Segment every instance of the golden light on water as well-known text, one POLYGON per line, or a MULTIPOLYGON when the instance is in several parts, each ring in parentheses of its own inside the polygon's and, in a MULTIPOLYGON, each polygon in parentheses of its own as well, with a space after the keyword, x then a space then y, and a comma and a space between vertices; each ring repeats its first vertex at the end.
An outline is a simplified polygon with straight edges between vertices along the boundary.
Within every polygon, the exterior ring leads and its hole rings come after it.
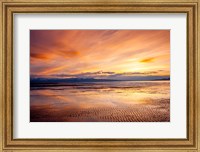
POLYGON ((170 106, 169 97, 169 81, 164 82, 160 81, 156 82, 133 82, 124 81, 122 82, 98 83, 70 86, 72 85, 52 87, 39 88, 35 90, 31 90, 31 121, 87 121, 115 121, 113 122, 122 121, 144 121, 169 121, 169 110, 170 106))
POLYGON ((170 30, 30 30, 30 56, 31 60, 30 69, 30 121, 33 122, 124 122, 170 122, 170 30))

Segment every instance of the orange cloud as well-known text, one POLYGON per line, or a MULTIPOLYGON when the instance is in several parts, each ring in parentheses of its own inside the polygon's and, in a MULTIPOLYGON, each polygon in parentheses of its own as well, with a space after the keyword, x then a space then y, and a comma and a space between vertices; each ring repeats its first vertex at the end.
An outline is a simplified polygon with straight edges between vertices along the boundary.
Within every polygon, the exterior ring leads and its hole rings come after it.
POLYGON ((80 56, 80 52, 71 50, 72 51, 67 51, 63 50, 58 52, 62 55, 64 56, 62 57, 69 58, 76 57, 80 56))
POLYGON ((39 59, 44 60, 50 59, 50 56, 46 54, 35 53, 31 53, 31 58, 39 59))
POLYGON ((60 66, 51 68, 44 71, 39 74, 45 75, 52 74, 56 72, 60 71, 68 67, 65 65, 64 66, 60 66))
POLYGON ((160 70, 159 74, 169 74, 170 64, 170 30, 31 30, 30 36, 31 68, 31 75, 43 74, 48 75, 61 73, 68 74, 76 74, 86 72, 108 71, 117 73, 130 72, 139 72, 144 73, 150 71, 156 71, 160 70))
POLYGON ((147 58, 140 60, 140 62, 146 63, 153 62, 155 58, 147 58))

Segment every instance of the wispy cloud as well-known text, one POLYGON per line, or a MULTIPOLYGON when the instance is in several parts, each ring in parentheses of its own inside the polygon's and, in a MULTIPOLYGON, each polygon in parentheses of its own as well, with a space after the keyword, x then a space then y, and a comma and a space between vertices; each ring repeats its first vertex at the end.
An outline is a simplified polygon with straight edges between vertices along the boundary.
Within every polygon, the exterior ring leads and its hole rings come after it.
POLYGON ((30 35, 30 41, 31 71, 31 75, 44 75, 47 77, 66 75, 71 76, 108 76, 113 77, 118 75, 128 75, 132 74, 149 75, 152 71, 156 75, 169 75, 170 39, 170 30, 31 30, 30 35))
POLYGON ((140 60, 140 62, 147 63, 152 62, 156 59, 152 57, 151 58, 147 58, 140 60))

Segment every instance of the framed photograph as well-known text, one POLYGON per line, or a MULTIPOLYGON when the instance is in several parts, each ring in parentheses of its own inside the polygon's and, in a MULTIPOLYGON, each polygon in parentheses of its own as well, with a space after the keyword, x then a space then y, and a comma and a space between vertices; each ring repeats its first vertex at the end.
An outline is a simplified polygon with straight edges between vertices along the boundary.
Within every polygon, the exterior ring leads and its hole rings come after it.
POLYGON ((199 58, 199 26, 200 0, 182 0, 153 0, 149 1, 145 0, 140 1, 134 0, 100 1, 82 0, 73 1, 67 0, 3 0, 0 2, 1 8, 1 22, 0 29, 1 33, 0 54, 1 73, 0 132, 0 151, 100 151, 104 150, 111 151, 159 151, 196 152, 200 151, 199 119, 200 115, 199 90, 199 58))

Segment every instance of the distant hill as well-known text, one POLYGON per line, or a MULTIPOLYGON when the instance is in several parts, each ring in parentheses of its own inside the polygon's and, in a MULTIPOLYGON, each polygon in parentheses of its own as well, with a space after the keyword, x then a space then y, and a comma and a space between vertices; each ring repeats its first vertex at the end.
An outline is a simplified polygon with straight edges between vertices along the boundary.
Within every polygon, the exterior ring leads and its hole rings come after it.
POLYGON ((30 79, 30 83, 73 83, 90 82, 103 82, 120 81, 159 81, 170 80, 170 78, 166 76, 148 76, 144 77, 134 77, 130 79, 124 80, 108 79, 102 79, 86 78, 32 78, 30 79))

